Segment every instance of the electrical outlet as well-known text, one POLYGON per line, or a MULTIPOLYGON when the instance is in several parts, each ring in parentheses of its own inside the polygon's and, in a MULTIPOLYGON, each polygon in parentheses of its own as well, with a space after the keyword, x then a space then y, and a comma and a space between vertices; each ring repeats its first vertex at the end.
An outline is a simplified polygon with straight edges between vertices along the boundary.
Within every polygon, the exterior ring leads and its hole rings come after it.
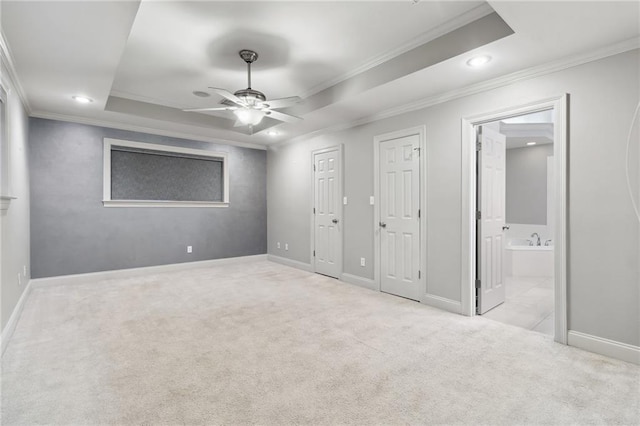
POLYGON ((277 249, 280 249, 281 247, 281 246, 280 242, 277 242, 277 249))
POLYGON ((289 248, 288 247, 288 243, 285 243, 285 249, 287 252, 289 248))
POLYGON ((344 196, 343 199, 343 205, 347 205, 348 203, 348 201, 347 196, 344 196))
POLYGON ((370 196, 369 200, 369 204, 371 205, 375 205, 374 204, 375 201, 374 196, 370 196))
POLYGON ((360 266, 363 267, 365 266, 365 259, 366 258, 362 257, 360 259, 360 266))
POLYGON ((187 253, 192 253, 193 251, 193 250, 192 246, 187 246, 187 253))
POLYGON ((22 284, 21 275, 19 272, 17 275, 18 282, 18 286, 21 286, 22 284))

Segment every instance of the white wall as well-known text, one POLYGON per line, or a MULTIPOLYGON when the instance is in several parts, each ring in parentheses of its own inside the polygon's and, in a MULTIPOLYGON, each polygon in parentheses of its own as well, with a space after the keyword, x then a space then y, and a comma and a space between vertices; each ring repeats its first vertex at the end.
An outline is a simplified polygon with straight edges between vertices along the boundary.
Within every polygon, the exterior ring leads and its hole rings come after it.
POLYGON ((461 118, 476 115, 569 93, 569 237, 568 320, 570 329, 633 345, 640 345, 639 284, 640 227, 634 216, 626 189, 624 167, 627 135, 639 96, 639 51, 636 50, 503 87, 335 133, 314 137, 298 143, 280 146, 268 152, 268 252, 309 264, 310 228, 310 150, 343 142, 345 149, 345 194, 350 200, 344 211, 344 272, 373 279, 373 207, 368 205, 368 198, 373 192, 373 136, 419 125, 427 125, 427 246, 427 290, 429 294, 460 302, 461 255, 461 118), (276 241, 289 243, 290 251, 277 250, 276 241), (367 267, 359 267, 359 257, 367 258, 367 267))
POLYGON ((1 242, 0 263, 1 324, 4 329, 20 297, 25 289, 30 276, 30 232, 29 228, 30 214, 30 203, 27 142, 28 138, 28 117, 7 71, 3 57, 1 78, 8 95, 7 109, 9 114, 7 122, 9 149, 9 187, 10 195, 18 197, 10 202, 10 207, 0 217, 0 238, 1 242), (22 283, 18 283, 18 274, 22 283), (26 276, 23 270, 26 266, 26 276))
POLYGON ((547 158, 553 155, 553 144, 548 144, 509 149, 506 150, 506 223, 547 225, 547 158))

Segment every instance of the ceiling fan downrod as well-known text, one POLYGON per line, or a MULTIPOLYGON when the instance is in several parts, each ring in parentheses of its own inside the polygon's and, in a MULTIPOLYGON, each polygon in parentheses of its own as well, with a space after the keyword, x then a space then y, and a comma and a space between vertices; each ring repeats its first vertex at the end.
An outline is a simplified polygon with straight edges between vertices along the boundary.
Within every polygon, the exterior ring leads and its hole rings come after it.
POLYGON ((251 64, 257 60, 258 58, 258 54, 254 51, 246 49, 244 49, 239 52, 240 57, 247 63, 248 81, 248 89, 251 89, 251 64))

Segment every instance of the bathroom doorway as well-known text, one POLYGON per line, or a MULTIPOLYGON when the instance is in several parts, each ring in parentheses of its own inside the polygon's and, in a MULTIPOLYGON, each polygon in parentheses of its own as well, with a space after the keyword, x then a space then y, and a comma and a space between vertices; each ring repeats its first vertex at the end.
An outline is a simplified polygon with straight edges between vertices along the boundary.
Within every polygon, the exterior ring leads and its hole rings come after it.
POLYGON ((462 221, 462 312, 468 316, 480 315, 552 335, 557 342, 567 344, 566 276, 567 272, 566 237, 567 227, 567 128, 568 94, 556 97, 468 117, 462 119, 463 144, 462 209, 467 212, 462 221), (521 162, 530 162, 529 157, 540 157, 545 162, 533 167, 534 175, 542 175, 543 182, 519 173, 528 169, 521 162), (507 173, 515 177, 507 189, 507 173), (511 160, 507 166, 507 155, 511 160))
POLYGON ((548 109, 493 121, 477 126, 477 197, 480 213, 477 224, 477 278, 480 282, 477 289, 477 314, 501 322, 554 336, 554 255, 553 251, 554 219, 553 143, 554 135, 553 109, 548 109))

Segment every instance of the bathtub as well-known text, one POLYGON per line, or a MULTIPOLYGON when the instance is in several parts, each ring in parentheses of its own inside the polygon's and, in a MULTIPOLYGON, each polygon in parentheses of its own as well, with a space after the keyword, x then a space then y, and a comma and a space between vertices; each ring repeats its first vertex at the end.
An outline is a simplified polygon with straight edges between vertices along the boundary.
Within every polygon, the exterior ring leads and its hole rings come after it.
POLYGON ((505 276, 553 277, 554 273, 554 248, 552 244, 539 246, 531 245, 527 239, 511 239, 508 243, 505 249, 505 276))

